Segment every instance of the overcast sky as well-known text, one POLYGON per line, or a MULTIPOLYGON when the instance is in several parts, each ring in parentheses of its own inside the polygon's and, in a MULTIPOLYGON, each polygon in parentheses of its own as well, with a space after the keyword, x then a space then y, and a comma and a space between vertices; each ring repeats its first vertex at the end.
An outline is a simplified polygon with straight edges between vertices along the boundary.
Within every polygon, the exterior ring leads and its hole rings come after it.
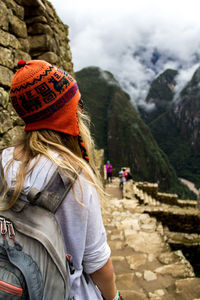
POLYGON ((167 61, 161 60, 159 67, 161 72, 168 67, 179 68, 181 61, 182 70, 178 79, 180 83, 179 88, 189 79, 198 65, 195 54, 200 54, 200 22, 199 18, 200 6, 200 0, 170 0, 166 1, 158 0, 138 0, 140 1, 128 0, 117 1, 111 0, 103 0, 99 1, 93 0, 50 0, 54 6, 58 15, 65 24, 69 25, 69 32, 70 44, 75 71, 91 65, 98 66, 105 70, 111 71, 119 82, 130 94, 133 101, 139 97, 144 97, 147 92, 147 84, 155 77, 156 73, 152 69, 147 67, 144 61, 151 57, 153 49, 157 48, 161 52, 178 60, 167 61), (145 46, 148 50, 143 53, 144 57, 140 58, 136 56, 133 57, 133 53, 145 46))

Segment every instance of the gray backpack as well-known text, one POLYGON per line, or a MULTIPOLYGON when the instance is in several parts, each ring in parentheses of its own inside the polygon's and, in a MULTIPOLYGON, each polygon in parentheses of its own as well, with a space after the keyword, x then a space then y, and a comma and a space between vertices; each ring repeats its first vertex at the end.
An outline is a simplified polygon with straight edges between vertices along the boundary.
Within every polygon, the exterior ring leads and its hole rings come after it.
MULTIPOLYGON (((4 211, 0 211, 0 299, 5 300, 11 299, 14 300, 22 299, 35 300, 58 300, 71 299, 68 280, 68 272, 73 272, 69 265, 60 228, 55 217, 55 213, 70 189, 71 187, 71 181, 61 170, 57 170, 45 188, 42 192, 32 188, 27 197, 30 202, 25 202, 19 199, 11 209, 4 211)), ((13 191, 8 191, 7 196, 9 198, 13 191)), ((2 180, 2 166, 1 168, 1 178, 2 180)))

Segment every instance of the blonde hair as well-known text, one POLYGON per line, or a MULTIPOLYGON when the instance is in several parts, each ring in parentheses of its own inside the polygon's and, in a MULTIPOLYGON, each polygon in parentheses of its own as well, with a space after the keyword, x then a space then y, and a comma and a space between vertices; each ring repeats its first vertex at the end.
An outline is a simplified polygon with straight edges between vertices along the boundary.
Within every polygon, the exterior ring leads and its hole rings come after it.
MULTIPOLYGON (((0 200, 3 205, 0 210, 6 210, 13 206, 17 200, 23 188, 25 177, 36 165, 39 161, 40 155, 44 155, 59 167, 60 167, 66 171, 73 184, 75 179, 74 179, 71 173, 75 173, 79 179, 80 170, 83 172, 89 182, 95 186, 101 200, 104 200, 104 191, 102 185, 101 178, 95 164, 94 155, 94 143, 89 130, 90 121, 89 117, 78 110, 77 113, 78 115, 80 135, 85 145, 86 150, 90 159, 90 164, 83 159, 78 142, 78 138, 73 136, 51 130, 45 129, 26 132, 14 146, 22 146, 20 151, 24 158, 20 165, 18 172, 16 175, 17 179, 15 188, 9 203, 6 196, 7 191, 5 188, 6 184, 5 181, 9 168, 13 162, 14 158, 10 160, 6 170, 3 182, 4 192, 0 200), (30 164, 33 158, 36 158, 35 163, 30 170, 30 164), (51 152, 55 152, 59 154, 58 158, 51 152)), ((73 191, 76 200, 82 204, 82 199, 77 199, 73 189, 73 191)))

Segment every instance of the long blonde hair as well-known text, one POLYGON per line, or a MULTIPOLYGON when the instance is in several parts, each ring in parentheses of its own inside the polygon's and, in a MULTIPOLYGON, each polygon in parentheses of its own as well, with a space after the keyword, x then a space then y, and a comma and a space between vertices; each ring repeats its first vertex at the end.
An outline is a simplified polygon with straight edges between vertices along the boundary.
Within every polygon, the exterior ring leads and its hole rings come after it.
MULTIPOLYGON (((20 146, 23 157, 24 158, 20 165, 17 175, 16 185, 12 196, 8 204, 6 194, 7 193, 5 181, 9 168, 13 162, 14 158, 10 160, 5 173, 3 187, 4 185, 4 192, 0 200, 1 204, 0 210, 4 210, 8 209, 14 205, 22 191, 26 175, 35 167, 39 160, 40 155, 44 155, 59 167, 65 170, 73 183, 75 178, 70 174, 75 173, 79 178, 80 168, 89 182, 95 186, 99 195, 100 199, 104 199, 104 191, 102 185, 101 178, 95 164, 94 155, 94 142, 89 131, 90 119, 86 114, 78 110, 77 112, 79 123, 79 127, 80 135, 85 145, 88 155, 90 159, 90 163, 86 162, 82 157, 77 137, 46 129, 25 132, 23 136, 16 142, 14 146, 20 146), (30 164, 33 158, 36 158, 34 166, 30 169, 30 164), (55 157, 52 152, 55 152, 59 154, 59 158, 55 157)), ((75 199, 82 204, 82 199, 78 199, 74 193, 75 199)))

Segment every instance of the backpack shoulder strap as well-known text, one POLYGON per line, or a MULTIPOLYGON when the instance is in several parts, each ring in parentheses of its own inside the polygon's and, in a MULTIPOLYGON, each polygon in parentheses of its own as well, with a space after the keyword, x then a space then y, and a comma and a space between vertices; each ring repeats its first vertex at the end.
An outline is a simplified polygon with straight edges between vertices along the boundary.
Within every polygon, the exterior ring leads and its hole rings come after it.
MULTIPOLYGON (((57 210, 68 193, 71 188, 73 183, 72 182, 65 172, 60 168, 58 168, 53 175, 48 183, 44 189, 44 190, 40 191, 35 188, 32 188, 29 192, 27 196, 27 198, 30 202, 33 205, 37 205, 42 207, 50 211, 55 214, 57 210)), ((74 173, 72 173, 72 177, 76 180, 77 175, 74 173)))
MULTIPOLYGON (((42 207, 50 211, 55 214, 57 210, 68 193, 71 188, 73 183, 70 179, 69 177, 63 169, 59 168, 57 168, 47 185, 45 186, 44 190, 40 191, 36 188, 32 188, 29 192, 27 196, 28 201, 29 200, 32 205, 37 205, 42 207)), ((2 152, 0 152, 0 192, 2 192, 4 174, 3 176, 2 157, 2 152)), ((22 201, 18 201, 16 202, 12 209, 16 211, 21 211, 27 204, 26 202, 22 201)), ((74 179, 74 181, 77 177, 78 176, 74 173, 70 173, 74 179)), ((7 194, 12 193, 10 189, 7 194)))
POLYGON ((2 149, 0 152, 0 194, 3 190, 3 182, 4 176, 2 164, 2 149))

